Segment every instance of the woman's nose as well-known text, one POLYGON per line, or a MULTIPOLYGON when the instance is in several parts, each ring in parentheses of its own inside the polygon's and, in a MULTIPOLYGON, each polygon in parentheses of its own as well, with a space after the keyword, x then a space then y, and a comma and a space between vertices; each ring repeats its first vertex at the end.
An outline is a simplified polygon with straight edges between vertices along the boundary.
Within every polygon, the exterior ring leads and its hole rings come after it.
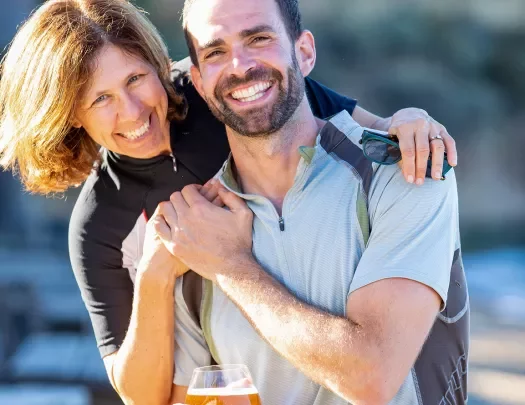
POLYGON ((144 110, 144 105, 139 98, 130 94, 125 94, 121 99, 119 112, 119 116, 122 121, 127 121, 134 122, 139 120, 144 110))

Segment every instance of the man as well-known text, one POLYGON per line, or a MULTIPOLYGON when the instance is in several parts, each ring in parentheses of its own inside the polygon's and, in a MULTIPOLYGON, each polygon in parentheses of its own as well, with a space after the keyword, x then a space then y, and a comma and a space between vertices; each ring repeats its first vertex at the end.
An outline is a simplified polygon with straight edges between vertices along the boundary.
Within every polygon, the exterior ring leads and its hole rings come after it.
POLYGON ((166 247, 185 264, 206 279, 199 326, 181 297, 177 295, 175 373, 175 401, 182 401, 194 367, 208 365, 212 358, 219 363, 247 363, 264 405, 299 404, 465 404, 468 345, 468 300, 460 253, 455 175, 451 172, 446 181, 417 187, 404 181, 399 167, 370 164, 357 146, 363 130, 345 111, 325 122, 315 118, 306 99, 303 79, 315 66, 315 47, 312 33, 301 29, 297 0, 188 0, 185 5, 184 24, 194 64, 192 75, 195 87, 217 117, 226 124, 231 155, 217 176, 226 189, 218 192, 229 211, 209 204, 196 187, 188 186, 160 207, 152 222, 166 247))
MULTIPOLYGON (((185 74, 189 69, 188 64, 182 61, 175 65, 174 74, 178 90, 184 93, 189 105, 188 116, 181 122, 172 122, 170 129, 170 143, 173 156, 164 155, 151 159, 134 158, 106 150, 102 155, 101 164, 88 178, 77 201, 70 225, 70 255, 74 272, 85 303, 90 315, 98 346, 112 384, 126 404, 167 404, 173 390, 174 300, 173 289, 177 282, 177 293, 197 304, 201 303, 190 282, 178 283, 177 276, 188 269, 176 265, 166 266, 164 246, 155 239, 144 245, 147 219, 151 217, 160 202, 167 200, 171 194, 186 185, 196 183, 203 184, 217 173, 229 153, 224 124, 216 120, 185 74)), ((455 159, 454 142, 443 127, 434 121, 423 111, 415 109, 402 110, 389 119, 381 119, 356 106, 356 101, 342 96, 308 78, 304 82, 314 115, 323 118, 329 117, 345 109, 362 125, 390 131, 398 135, 403 153, 403 168, 407 181, 420 182, 424 179, 429 147, 433 154, 433 178, 439 178, 442 163, 444 141, 451 164, 455 159), (443 141, 436 138, 439 134, 443 141)), ((121 103, 117 113, 123 117, 132 116, 135 110, 133 103, 121 103)), ((115 0, 104 0, 103 4, 112 3, 112 9, 124 6, 126 2, 115 0)), ((143 30, 127 29, 118 31, 123 35, 143 30)), ((198 315, 198 305, 192 305, 192 315, 198 315)), ((134 18, 127 18, 123 25, 129 27, 134 18)), ((140 150, 144 157, 148 157, 148 148, 140 150)), ((213 197, 213 188, 210 195, 204 186, 206 197, 213 197)), ((177 300, 177 306, 185 301, 177 300)))

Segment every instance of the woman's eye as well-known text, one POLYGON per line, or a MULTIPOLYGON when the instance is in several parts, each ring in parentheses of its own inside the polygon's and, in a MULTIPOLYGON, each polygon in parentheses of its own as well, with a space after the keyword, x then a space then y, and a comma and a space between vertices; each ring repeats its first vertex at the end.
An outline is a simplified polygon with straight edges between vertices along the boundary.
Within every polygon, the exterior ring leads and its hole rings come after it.
POLYGON ((93 103, 93 105, 101 103, 101 102, 106 100, 109 97, 106 95, 102 95, 96 99, 93 103))
POLYGON ((132 76, 128 81, 129 84, 130 82, 130 84, 137 81, 142 75, 134 75, 136 76, 132 76))

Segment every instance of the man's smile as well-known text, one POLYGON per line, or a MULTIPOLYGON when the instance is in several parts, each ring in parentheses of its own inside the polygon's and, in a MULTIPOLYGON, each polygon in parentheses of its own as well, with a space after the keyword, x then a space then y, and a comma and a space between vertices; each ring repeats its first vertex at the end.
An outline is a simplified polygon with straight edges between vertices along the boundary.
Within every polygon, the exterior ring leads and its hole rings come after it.
POLYGON ((271 93, 271 89, 274 87, 272 81, 263 81, 252 84, 248 87, 241 88, 229 93, 229 97, 231 101, 236 105, 241 106, 252 105, 256 101, 265 101, 271 93))

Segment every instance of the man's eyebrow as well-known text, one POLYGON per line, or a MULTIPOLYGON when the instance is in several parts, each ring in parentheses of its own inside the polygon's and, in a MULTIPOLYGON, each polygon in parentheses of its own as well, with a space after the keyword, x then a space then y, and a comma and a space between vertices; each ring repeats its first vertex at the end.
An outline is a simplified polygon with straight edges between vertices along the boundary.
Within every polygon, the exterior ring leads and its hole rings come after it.
MULTIPOLYGON (((276 33, 273 27, 266 24, 262 24, 251 28, 241 31, 240 36, 241 38, 245 38, 262 32, 267 32, 276 33)), ((198 51, 205 51, 209 49, 218 47, 224 45, 225 43, 224 39, 220 38, 210 40, 210 41, 198 47, 198 51)))
POLYGON ((240 35, 243 39, 244 38, 263 32, 268 32, 275 33, 275 31, 273 27, 269 25, 266 24, 263 24, 241 31, 240 35))
POLYGON ((199 46, 199 51, 204 51, 211 48, 215 48, 225 44, 225 42, 223 39, 219 38, 218 39, 214 39, 206 43, 201 46, 199 46))

